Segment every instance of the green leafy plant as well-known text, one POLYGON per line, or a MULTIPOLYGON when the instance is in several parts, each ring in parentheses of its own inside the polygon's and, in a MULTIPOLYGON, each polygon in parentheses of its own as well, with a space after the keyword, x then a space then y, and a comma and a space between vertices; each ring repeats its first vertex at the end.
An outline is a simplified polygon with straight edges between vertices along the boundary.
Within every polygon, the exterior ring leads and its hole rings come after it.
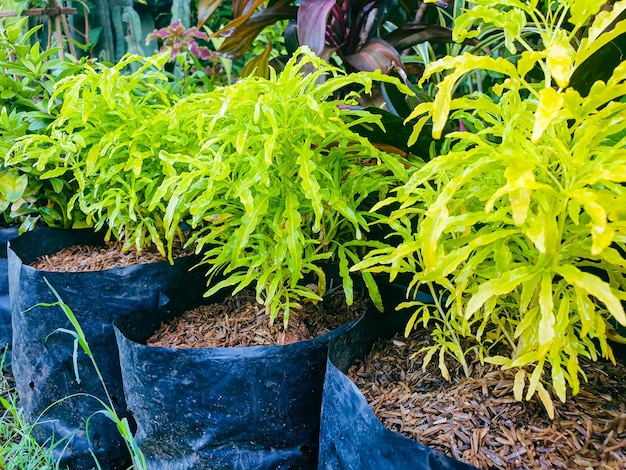
MULTIPOLYGON (((315 56, 304 47, 288 63, 281 75, 273 74, 269 80, 251 76, 233 85, 184 98, 173 107, 171 121, 198 135, 200 145, 197 154, 161 153, 167 175, 150 208, 169 200, 165 220, 171 232, 184 220, 192 227, 191 243, 203 254, 210 280, 207 296, 227 286, 235 286, 235 292, 254 283, 259 301, 264 304, 272 320, 282 313, 285 322, 302 300, 319 301, 326 287, 323 263, 338 262, 348 303, 352 302, 352 280, 347 269, 361 258, 362 250, 375 243, 367 240, 368 223, 375 218, 363 204, 368 197, 380 198, 407 176, 404 164, 397 155, 385 154, 350 128, 357 125, 379 126, 380 116, 349 109, 353 99, 337 101, 330 98, 341 88, 358 84, 369 90, 375 80, 390 81, 402 86, 397 80, 379 73, 348 75, 315 56), (315 288, 300 283, 306 274, 315 274, 319 281, 315 288)), ((380 298, 372 276, 366 273, 363 277, 375 302, 380 305, 380 298)))
MULTIPOLYGON (((56 57, 56 49, 40 50, 39 42, 30 43, 39 28, 27 29, 27 17, 7 23, 5 19, 0 19, 0 67, 4 71, 0 76, 0 154, 3 158, 17 138, 34 134, 44 134, 58 111, 59 103, 51 98, 54 86, 57 82, 82 70, 82 63, 70 59, 62 61, 56 57)), ((67 182, 60 179, 50 180, 43 182, 36 178, 29 178, 28 171, 22 171, 20 167, 6 168, 0 165, 0 209, 5 223, 20 223, 22 231, 27 230, 40 220, 51 226, 66 227, 80 219, 75 216, 73 222, 62 202, 72 190, 67 182)))
POLYGON ((61 101, 62 105, 48 135, 30 135, 17 141, 4 161, 8 168, 15 167, 41 181, 71 181, 74 191, 66 201, 68 214, 76 210, 85 215, 87 224, 94 226, 96 230, 107 229, 106 240, 124 240, 126 249, 133 245, 140 249, 153 244, 165 255, 165 244, 163 240, 163 206, 146 207, 165 176, 159 156, 160 151, 181 152, 195 139, 189 139, 189 129, 171 130, 169 110, 178 97, 171 93, 171 83, 161 69, 168 56, 164 54, 150 58, 128 55, 112 67, 86 65, 84 72, 59 83, 52 97, 61 101), (128 73, 125 69, 133 64, 137 66, 136 72, 128 73))
POLYGON ((455 37, 465 38, 485 23, 504 28, 509 48, 522 47, 518 61, 469 54, 441 59, 427 66, 423 81, 436 73, 445 72, 434 101, 418 105, 410 117, 417 119, 412 138, 419 136, 423 125, 432 120, 434 135, 439 138, 449 117, 463 120, 468 130, 446 134, 443 152, 413 173, 408 183, 374 209, 393 203, 397 205, 387 222, 401 243, 376 250, 354 268, 398 274, 406 271, 412 275, 411 289, 428 288, 438 300, 436 309, 411 301, 402 306, 416 308, 407 330, 416 324, 431 325, 436 344, 427 350, 426 363, 438 352, 441 371, 447 377, 446 356, 451 355, 466 365, 467 350, 463 348, 467 339, 481 359, 510 368, 518 368, 514 392, 517 399, 539 395, 551 417, 554 413, 546 376, 551 379, 551 390, 564 402, 569 389, 575 395, 584 376, 578 357, 614 359, 609 339, 621 340, 613 326, 626 324, 623 302, 626 298, 626 214, 623 209, 626 198, 626 108, 626 61, 617 66, 607 81, 595 81, 586 97, 568 84, 571 76, 589 57, 626 31, 626 21, 619 18, 626 10, 626 0, 613 3, 612 11, 601 11, 605 1, 552 1, 542 10, 537 2, 478 0, 455 24, 455 37), (476 69, 496 72, 504 77, 500 85, 494 86, 495 97, 480 93, 453 97, 454 86, 463 76, 476 69), (543 46, 538 48, 526 42, 520 33, 531 23, 543 46), (542 72, 539 81, 531 76, 537 69, 542 72))
MULTIPOLYGON (((32 435, 33 425, 28 423, 19 407, 18 398, 8 374, 3 373, 0 377, 0 468, 8 470, 37 470, 43 468, 51 468, 53 459, 50 446, 46 447, 40 445, 32 435)), ((5 352, 0 357, 0 371, 4 371, 5 352)))
MULTIPOLYGON (((126 417, 120 418, 116 410, 115 404, 109 392, 96 360, 90 348, 81 326, 72 310, 63 300, 48 280, 43 278, 57 300, 53 303, 40 303, 35 307, 59 307, 63 312, 71 325, 72 329, 64 328, 59 328, 50 334, 63 333, 74 337, 74 346, 73 365, 77 383, 81 382, 77 356, 80 350, 87 355, 101 383, 105 399, 100 398, 91 394, 77 394, 64 398, 68 399, 77 396, 85 396, 98 401, 102 407, 100 413, 112 421, 116 426, 127 447, 132 460, 133 469, 138 470, 146 469, 147 465, 143 453, 135 441, 130 425, 126 417)), ((88 433, 91 416, 86 421, 86 432, 88 433)), ((95 464, 100 467, 94 454, 95 464)))

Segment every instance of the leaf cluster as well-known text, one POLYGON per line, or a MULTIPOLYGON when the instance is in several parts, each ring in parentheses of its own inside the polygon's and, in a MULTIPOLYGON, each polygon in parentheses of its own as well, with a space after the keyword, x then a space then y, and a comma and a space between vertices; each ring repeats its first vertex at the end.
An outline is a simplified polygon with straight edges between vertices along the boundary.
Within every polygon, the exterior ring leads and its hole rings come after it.
POLYGON ((442 308, 432 310, 411 301, 408 306, 418 307, 407 329, 418 323, 436 325, 438 345, 429 354, 440 351, 440 367, 445 371, 445 352, 463 361, 466 353, 461 346, 461 337, 471 338, 480 357, 508 368, 519 368, 514 394, 520 400, 526 387, 526 400, 538 393, 549 413, 554 414, 550 395, 542 383, 548 374, 554 393, 564 402, 568 391, 577 394, 584 373, 579 364, 579 356, 596 359, 600 356, 614 360, 609 340, 621 340, 614 327, 626 324, 623 302, 626 298, 626 213, 623 209, 626 198, 626 103, 626 61, 617 66, 607 81, 595 81, 586 97, 569 85, 569 78, 587 58, 626 30, 626 21, 619 19, 626 9, 626 1, 615 2, 612 11, 600 12, 603 2, 553 1, 546 13, 534 2, 478 0, 454 28, 460 38, 474 33, 463 28, 489 23, 504 28, 511 44, 527 44, 518 61, 467 54, 442 59, 427 66, 424 81, 435 73, 446 73, 433 103, 420 104, 410 117, 416 119, 413 138, 419 135, 424 124, 432 120, 434 136, 441 134, 449 117, 463 121, 469 130, 446 134, 444 152, 413 173, 408 183, 375 209, 390 204, 398 205, 386 222, 403 242, 376 250, 354 268, 389 272, 393 277, 404 271, 412 274, 412 289, 428 286, 439 296, 442 308), (457 81, 474 69, 491 70, 505 77, 493 96, 477 93, 454 98, 452 92, 457 81), (533 49, 520 34, 529 17, 543 40, 541 49, 533 49), (538 66, 544 79, 535 81, 530 72, 538 66))
MULTIPOLYGON (((204 257, 210 279, 208 295, 230 285, 239 290, 249 285, 255 285, 259 302, 264 303, 273 320, 282 312, 285 321, 302 300, 319 301, 326 288, 323 263, 338 262, 348 303, 352 298, 352 281, 348 269, 374 241, 367 240, 368 224, 376 219, 364 203, 369 196, 377 200, 408 177, 405 166, 398 156, 385 153, 351 129, 358 125, 379 126, 380 116, 350 109, 353 98, 339 101, 332 99, 337 90, 358 83, 368 92, 375 80, 390 81, 402 86, 397 80, 379 73, 348 74, 318 58, 308 48, 302 48, 287 64, 283 72, 268 79, 249 77, 233 85, 184 98, 173 106, 170 132, 192 132, 199 143, 198 153, 183 155, 178 151, 160 153, 166 177, 156 193, 150 209, 168 200, 165 218, 169 238, 183 220, 191 226, 193 235, 190 241, 204 257), (306 274, 316 275, 318 283, 314 289, 301 283, 306 274)), ((381 303, 372 275, 366 273, 364 279, 375 302, 381 303)))
POLYGON ((169 109, 177 97, 169 93, 170 84, 166 75, 160 72, 168 56, 164 55, 146 59, 128 54, 113 67, 86 64, 84 72, 59 82, 51 98, 62 103, 48 134, 30 135, 18 140, 12 147, 5 160, 7 168, 16 168, 31 178, 60 188, 69 183, 71 191, 66 200, 68 214, 81 214, 85 224, 96 229, 107 228, 106 239, 125 240, 126 247, 133 245, 140 249, 153 244, 164 254, 162 211, 157 207, 148 208, 148 203, 164 176, 159 154, 163 149, 183 151, 189 140, 185 133, 174 135, 169 132, 169 109), (138 69, 128 74, 126 69, 132 65, 138 69))
MULTIPOLYGON (((3 158, 17 138, 34 134, 44 134, 58 111, 59 103, 52 98, 53 88, 57 82, 82 70, 83 65, 69 57, 65 61, 56 57, 57 49, 41 50, 39 42, 32 42, 33 35, 37 32, 38 28, 27 29, 27 18, 10 21, 2 19, 0 23, 0 66, 4 72, 0 76, 0 154, 3 158)), ((53 185, 31 178, 24 172, 17 168, 0 167, 0 211, 5 223, 19 222, 22 226, 22 230, 26 230, 41 219, 50 226, 68 226, 69 219, 64 202, 64 185, 60 184, 53 185)))
MULTIPOLYGON (((399 2, 395 0, 304 0, 295 2, 290 0, 265 1, 261 0, 232 1, 233 20, 217 32, 225 39, 217 51, 230 58, 241 58, 248 51, 259 34, 267 27, 288 19, 295 26, 285 31, 285 42, 291 53, 299 46, 307 46, 326 60, 332 59, 349 71, 366 71, 381 70, 386 72, 402 66, 401 52, 415 44, 428 41, 443 43, 451 41, 451 30, 438 24, 417 23, 413 21, 420 6, 425 7, 424 2, 399 2)), ((223 0, 203 0, 198 5, 198 26, 204 24, 218 9, 223 0)), ((245 68, 256 67, 260 70, 266 70, 271 48, 270 43, 265 53, 260 55, 245 68)))
MULTIPOLYGON (((378 218, 367 209, 408 178, 407 161, 381 151, 352 128, 381 127, 381 116, 355 108, 356 93, 340 101, 333 98, 339 90, 360 84, 367 93, 375 82, 384 81, 412 93, 396 79, 378 72, 350 74, 331 66, 304 47, 287 64, 284 71, 267 79, 250 77, 235 84, 180 98, 171 94, 167 75, 161 72, 168 55, 146 59, 129 55, 113 67, 86 65, 84 72, 59 83, 51 97, 63 103, 48 134, 22 137, 12 146, 4 164, 55 186, 70 182, 75 191, 68 201, 68 212, 77 208, 96 229, 107 229, 106 239, 121 240, 140 249, 152 245, 169 256, 182 227, 190 227, 192 235, 187 244, 203 255, 210 279, 207 296, 229 285, 239 290, 253 283, 273 320, 282 311, 285 322, 301 301, 319 301, 326 290, 324 263, 337 263, 348 302, 352 300, 352 279, 349 269, 375 241, 367 239, 368 226, 378 218), (300 282, 308 275, 317 278, 315 288, 300 282), (140 65, 135 72, 123 74, 125 67, 140 65)), ((371 273, 362 276, 376 305, 382 302, 371 273)))

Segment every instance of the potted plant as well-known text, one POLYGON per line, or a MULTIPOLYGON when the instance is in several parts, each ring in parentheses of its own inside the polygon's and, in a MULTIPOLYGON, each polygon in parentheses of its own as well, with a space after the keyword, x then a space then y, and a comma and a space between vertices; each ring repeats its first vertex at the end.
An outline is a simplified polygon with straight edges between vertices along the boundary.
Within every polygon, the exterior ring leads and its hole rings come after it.
MULTIPOLYGON (((58 110, 57 104, 50 101, 53 86, 60 79, 79 72, 83 65, 74 60, 61 60, 56 57, 58 50, 54 48, 42 51, 38 42, 31 43, 32 37, 40 27, 27 29, 27 18, 9 20, 2 17, 0 21, 0 66, 3 71, 0 81, 2 92, 0 99, 0 154, 3 159, 15 140, 29 134, 44 133, 58 110)), ((36 178, 29 178, 28 174, 18 169, 0 165, 0 273, 0 296, 3 300, 0 309, 0 350, 8 349, 4 367, 10 367, 11 323, 8 296, 8 282, 6 256, 6 245, 8 241, 29 230, 40 220, 49 225, 63 227, 72 223, 61 202, 70 189, 70 185, 61 179, 54 179, 43 182, 36 178)), ((73 223, 80 224, 81 219, 76 213, 73 218, 73 223)))
POLYGON ((117 349, 111 324, 115 316, 131 310, 156 306, 163 302, 162 289, 185 280, 187 272, 198 260, 188 253, 174 259, 174 239, 184 239, 183 229, 174 230, 171 241, 164 240, 162 205, 148 209, 155 189, 164 176, 158 153, 169 146, 182 151, 181 134, 167 133, 166 111, 176 97, 169 94, 171 83, 158 69, 167 57, 143 58, 129 56, 112 67, 88 63, 83 72, 57 84, 50 102, 62 102, 48 133, 26 135, 16 141, 5 158, 5 168, 18 171, 32 180, 54 185, 56 181, 66 182, 74 190, 62 201, 65 214, 79 213, 91 228, 83 230, 42 228, 23 235, 9 249, 10 292, 12 307, 16 387, 28 418, 33 422, 44 412, 47 419, 39 422, 35 434, 43 442, 53 436, 67 441, 67 445, 55 448, 64 463, 76 468, 92 468, 94 454, 102 465, 116 466, 127 460, 127 451, 113 423, 97 413, 100 404, 83 394, 101 397, 102 391, 97 375, 89 366, 79 380, 74 375, 74 359, 81 365, 89 359, 73 351, 72 338, 49 334, 69 323, 62 313, 42 315, 42 307, 30 308, 53 300, 46 281, 50 282, 73 310, 101 364, 106 386, 116 398, 119 414, 124 417, 127 411, 123 396, 117 349), (160 262, 142 263, 142 257, 134 265, 100 270, 94 267, 82 272, 55 272, 50 268, 39 269, 30 265, 37 259, 76 245, 87 245, 98 249, 113 242, 119 242, 123 252, 132 248, 137 252, 157 251, 160 262), (125 74, 123 68, 138 64, 136 72, 125 74), (95 413, 87 429, 84 424, 95 413))
MULTIPOLYGON (((338 89, 358 84, 368 90, 374 80, 398 81, 381 73, 349 75, 317 58, 305 47, 290 60, 283 72, 268 79, 249 77, 233 85, 186 97, 171 108, 183 129, 193 128, 200 141, 199 150, 193 155, 162 154, 168 173, 157 195, 169 201, 164 221, 170 231, 185 221, 191 228, 190 242, 202 256, 200 266, 208 275, 208 287, 194 294, 206 295, 205 303, 218 302, 220 297, 251 287, 269 321, 287 330, 297 318, 304 302, 322 302, 329 283, 326 264, 336 265, 335 285, 342 287, 347 303, 352 303, 356 282, 366 286, 373 303, 381 307, 381 296, 372 275, 366 272, 359 281, 348 270, 375 241, 367 239, 368 222, 372 217, 363 203, 369 195, 379 199, 407 176, 403 158, 382 152, 350 128, 358 124, 378 125, 379 116, 350 108, 351 101, 331 99, 338 89)), ((158 319, 182 314, 180 295, 168 295, 173 304, 162 316, 132 313, 115 321, 127 401, 138 423, 137 438, 149 464, 161 468, 233 468, 273 468, 278 465, 307 468, 316 461, 318 417, 326 349, 332 334, 283 346, 183 349, 149 346, 144 343, 160 324, 158 319), (191 408, 180 416, 181 396, 191 408)))
POLYGON ((607 81, 594 82, 585 97, 570 85, 570 79, 595 53, 626 32, 625 1, 613 2, 611 11, 601 11, 605 1, 581 4, 562 0, 545 9, 537 2, 479 2, 456 21, 455 36, 459 40, 475 33, 471 26, 489 23, 503 28, 510 48, 523 48, 518 58, 487 57, 471 54, 447 57, 428 66, 422 81, 439 72, 446 72, 433 102, 419 105, 410 117, 415 123, 413 139, 419 135, 425 123, 432 121, 434 137, 440 137, 449 117, 463 122, 461 130, 446 134, 442 153, 412 173, 409 181, 373 210, 394 204, 387 222, 399 243, 374 250, 353 268, 410 276, 410 293, 425 289, 437 300, 436 307, 410 298, 401 307, 413 310, 406 327, 407 334, 415 327, 429 328, 434 342, 423 350, 425 368, 432 359, 438 360, 442 378, 449 378, 449 359, 454 358, 469 375, 471 357, 515 372, 510 394, 517 400, 539 399, 549 417, 556 417, 554 397, 563 402, 578 392, 585 375, 580 358, 615 360, 610 340, 622 340, 614 328, 624 324, 624 276, 623 215, 619 208, 623 198, 625 114, 624 62, 615 67, 607 81), (501 83, 493 87, 494 94, 477 93, 455 97, 453 91, 460 78, 477 68, 502 76, 501 83), (536 35, 536 45, 525 36, 528 30, 536 35))

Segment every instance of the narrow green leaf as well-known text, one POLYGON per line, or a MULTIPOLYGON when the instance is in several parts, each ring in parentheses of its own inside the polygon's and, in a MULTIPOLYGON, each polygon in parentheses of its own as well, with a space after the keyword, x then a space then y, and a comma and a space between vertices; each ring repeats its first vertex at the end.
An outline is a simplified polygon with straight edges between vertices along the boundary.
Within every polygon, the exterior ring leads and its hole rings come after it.
POLYGON ((490 298, 507 294, 514 290, 521 284, 530 280, 536 275, 532 266, 522 266, 510 270, 502 274, 497 278, 486 281, 480 285, 476 293, 472 296, 467 304, 464 318, 468 319, 484 305, 490 298))
POLYGON ((615 319, 622 325, 626 326, 626 314, 620 300, 615 294, 609 284, 594 274, 582 272, 577 268, 571 265, 554 267, 554 271, 562 276, 569 283, 595 297, 603 303, 615 319))
POLYGON ((294 272, 302 272, 302 252, 303 248, 301 244, 301 228, 302 220, 300 212, 298 212, 299 203, 296 194, 292 192, 287 192, 285 199, 285 208, 283 214, 285 222, 285 236, 291 260, 290 264, 294 272))
POLYGON ((348 258, 346 254, 346 249, 342 246, 337 247, 337 253, 339 260, 339 272, 342 279, 344 293, 346 298, 346 304, 351 305, 353 301, 353 282, 350 274, 348 258))

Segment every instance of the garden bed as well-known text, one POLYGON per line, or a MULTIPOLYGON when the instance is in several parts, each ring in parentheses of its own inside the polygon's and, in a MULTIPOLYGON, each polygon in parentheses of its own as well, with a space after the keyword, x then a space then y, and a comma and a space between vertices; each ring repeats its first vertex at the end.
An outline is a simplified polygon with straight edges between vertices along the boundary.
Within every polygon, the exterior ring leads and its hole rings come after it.
POLYGON ((369 355, 349 370, 348 374, 366 397, 373 411, 386 427, 467 463, 483 468, 512 469, 516 468, 623 469, 626 461, 626 397, 622 394, 626 383, 626 368, 620 362, 615 366, 605 362, 594 363, 583 359, 587 378, 577 396, 569 396, 565 405, 554 399, 556 420, 550 420, 539 400, 518 402, 513 399, 514 371, 504 371, 498 366, 471 364, 471 379, 466 379, 460 367, 453 367, 449 360, 451 382, 444 381, 435 359, 422 371, 422 355, 414 357, 414 353, 431 343, 426 331, 417 331, 410 336, 377 341, 369 355))

